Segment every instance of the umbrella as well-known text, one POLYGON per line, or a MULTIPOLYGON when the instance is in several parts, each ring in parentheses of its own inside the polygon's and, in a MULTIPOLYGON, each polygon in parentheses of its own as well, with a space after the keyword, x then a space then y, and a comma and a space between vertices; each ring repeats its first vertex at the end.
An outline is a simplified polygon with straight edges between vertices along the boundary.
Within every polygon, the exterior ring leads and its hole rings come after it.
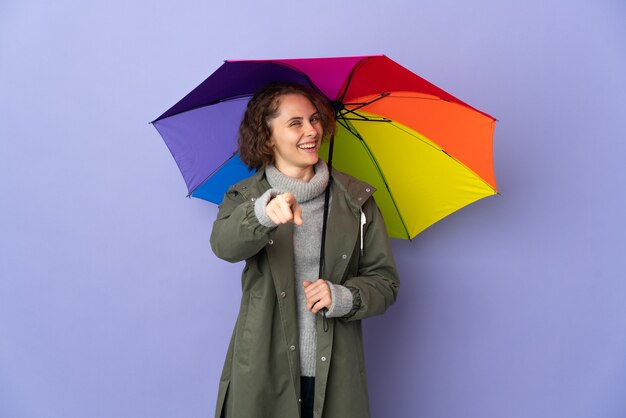
POLYGON ((324 159, 333 154, 333 166, 373 185, 377 190, 374 197, 383 214, 390 237, 410 239, 429 226, 466 205, 498 192, 493 169, 492 144, 495 119, 456 98, 383 55, 348 57, 266 60, 228 60, 203 82, 153 122, 172 154, 185 180, 190 196, 220 203, 227 188, 238 181, 253 174, 239 159, 237 153, 238 128, 248 101, 256 91, 269 82, 277 81, 296 82, 309 86, 326 96, 336 109, 337 129, 334 138, 334 153, 326 144, 319 152, 324 159))

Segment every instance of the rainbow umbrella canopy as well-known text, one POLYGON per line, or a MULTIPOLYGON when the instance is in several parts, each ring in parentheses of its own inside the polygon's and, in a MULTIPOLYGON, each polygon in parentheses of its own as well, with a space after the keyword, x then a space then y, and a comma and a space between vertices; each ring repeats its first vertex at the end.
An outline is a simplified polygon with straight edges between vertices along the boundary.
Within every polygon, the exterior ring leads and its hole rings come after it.
MULTIPOLYGON (((326 96, 336 110, 337 128, 334 138, 333 166, 373 185, 377 190, 373 196, 382 211, 390 237, 411 239, 430 225, 461 208, 484 197, 498 193, 493 168, 492 143, 495 119, 456 98, 383 55, 350 57, 271 60, 227 61, 197 87, 153 122, 172 154, 186 182, 190 196, 220 203, 228 187, 253 174, 238 158, 237 149, 238 128, 248 101, 265 84, 276 81, 297 82, 311 87, 326 96)), ((321 158, 328 159, 328 143, 320 151, 321 158)))

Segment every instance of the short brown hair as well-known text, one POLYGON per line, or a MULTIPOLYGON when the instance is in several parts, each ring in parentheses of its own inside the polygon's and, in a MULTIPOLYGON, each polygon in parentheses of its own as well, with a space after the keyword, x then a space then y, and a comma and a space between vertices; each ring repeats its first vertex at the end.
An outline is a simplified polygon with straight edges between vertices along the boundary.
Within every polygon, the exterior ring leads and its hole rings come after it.
POLYGON ((274 160, 273 150, 269 143, 272 133, 269 121, 278 116, 278 112, 281 96, 289 94, 298 94, 307 97, 319 113, 325 139, 333 135, 335 128, 335 117, 334 112, 329 102, 325 97, 311 89, 302 85, 294 83, 282 83, 270 83, 257 92, 249 102, 239 129, 238 146, 239 155, 242 162, 252 169, 257 169, 272 164, 274 160))

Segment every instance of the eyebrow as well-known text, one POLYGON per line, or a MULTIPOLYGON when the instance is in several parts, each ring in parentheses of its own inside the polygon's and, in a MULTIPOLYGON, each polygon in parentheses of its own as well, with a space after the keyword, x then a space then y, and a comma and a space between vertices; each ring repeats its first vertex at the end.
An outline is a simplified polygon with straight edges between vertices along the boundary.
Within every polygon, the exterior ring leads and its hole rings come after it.
MULTIPOLYGON (((294 120, 303 120, 304 118, 305 117, 297 116, 295 117, 291 117, 293 118, 288 119, 286 123, 288 123, 294 120)), ((320 113, 321 112, 317 111, 315 112, 308 117, 312 117, 317 115, 320 115, 320 113)))

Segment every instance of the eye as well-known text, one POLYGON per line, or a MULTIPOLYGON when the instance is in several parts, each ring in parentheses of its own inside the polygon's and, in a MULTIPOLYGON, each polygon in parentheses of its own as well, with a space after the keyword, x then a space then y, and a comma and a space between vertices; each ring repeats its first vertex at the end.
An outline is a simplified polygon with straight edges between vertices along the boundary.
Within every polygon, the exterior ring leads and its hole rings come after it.
POLYGON ((316 123, 320 122, 320 117, 319 115, 315 115, 311 117, 310 122, 312 123, 316 123))
POLYGON ((293 121, 288 125, 291 127, 299 126, 301 125, 301 121, 299 120, 295 120, 293 121))

